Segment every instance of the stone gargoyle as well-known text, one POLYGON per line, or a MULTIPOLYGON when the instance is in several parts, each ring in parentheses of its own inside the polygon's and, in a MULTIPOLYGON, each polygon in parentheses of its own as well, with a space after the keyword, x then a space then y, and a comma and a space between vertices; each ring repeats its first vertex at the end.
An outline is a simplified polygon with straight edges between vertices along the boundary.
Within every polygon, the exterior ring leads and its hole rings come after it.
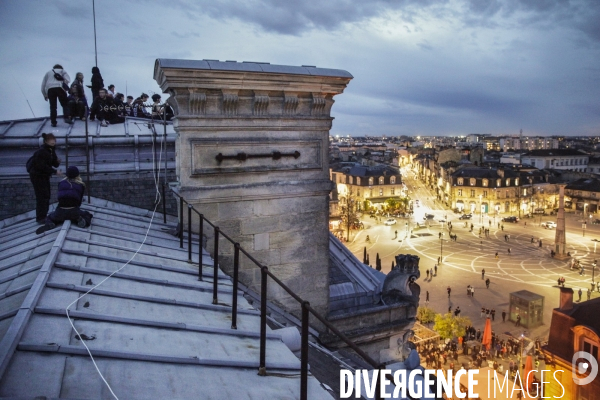
POLYGON ((387 304, 392 304, 402 302, 409 302, 417 306, 419 301, 420 291, 420 287, 415 281, 420 278, 419 261, 419 257, 412 255, 396 255, 396 264, 390 273, 388 273, 384 281, 382 289, 382 300, 387 304))

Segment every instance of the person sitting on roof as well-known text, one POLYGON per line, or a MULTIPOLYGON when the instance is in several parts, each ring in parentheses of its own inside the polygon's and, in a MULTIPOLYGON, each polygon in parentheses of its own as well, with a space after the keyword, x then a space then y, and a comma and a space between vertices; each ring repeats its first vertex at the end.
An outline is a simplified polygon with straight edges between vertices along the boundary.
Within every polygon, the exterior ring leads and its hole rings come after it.
POLYGON ((145 103, 148 99, 149 97, 147 94, 143 93, 140 96, 133 101, 133 112, 135 117, 142 118, 150 118, 151 116, 145 108, 145 103))
POLYGON ((78 118, 85 121, 86 112, 86 108, 87 104, 84 97, 82 98, 80 97, 78 87, 73 85, 70 89, 70 94, 67 99, 70 112, 70 115, 74 118, 78 118))
POLYGON ((124 118, 117 116, 117 108, 114 103, 113 99, 106 95, 106 89, 100 89, 98 97, 94 101, 90 109, 90 120, 94 121, 97 115, 101 123, 101 126, 105 127, 108 126, 108 123, 115 124, 124 122, 124 118))
POLYGON ((116 112, 119 117, 123 117, 127 116, 127 114, 125 108, 124 94, 120 93, 117 93, 114 98, 114 103, 116 107, 116 112))
POLYGON ((39 228, 36 232, 39 234, 47 230, 53 229, 56 225, 65 221, 70 220, 82 229, 90 225, 93 215, 87 211, 80 209, 85 191, 85 185, 81 178, 77 167, 72 166, 67 169, 65 178, 59 182, 58 189, 58 205, 56 209, 47 216, 45 226, 39 228))
POLYGON ((108 86, 107 95, 109 97, 110 97, 114 99, 116 95, 115 85, 113 84, 112 84, 108 86))
POLYGON ((166 103, 160 105, 161 96, 158 94, 154 94, 152 97, 153 102, 152 111, 152 119, 161 119, 165 118, 167 120, 171 120, 174 113, 171 107, 166 103))

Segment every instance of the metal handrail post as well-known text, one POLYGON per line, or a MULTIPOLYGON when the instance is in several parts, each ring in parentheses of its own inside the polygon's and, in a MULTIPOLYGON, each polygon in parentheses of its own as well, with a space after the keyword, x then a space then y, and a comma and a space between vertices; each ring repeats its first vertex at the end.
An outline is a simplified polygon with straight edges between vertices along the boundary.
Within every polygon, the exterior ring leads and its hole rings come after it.
POLYGON ((65 135, 65 159, 66 157, 65 166, 65 170, 69 168, 69 152, 68 139, 68 135, 69 134, 65 135))
POLYGON ((310 305, 308 301, 304 301, 301 306, 302 306, 302 314, 301 337, 301 376, 300 399, 303 400, 307 400, 307 392, 308 370, 308 358, 309 342, 308 338, 309 332, 309 315, 310 317, 309 309, 310 305))
POLYGON ((192 205, 188 203, 188 262, 192 264, 192 205))
POLYGON ((202 249, 203 237, 203 225, 204 219, 203 214, 199 214, 199 231, 198 250, 199 254, 198 271, 198 280, 202 281, 203 280, 202 273, 202 253, 203 247, 202 249))
POLYGON ((213 268, 213 304, 218 304, 218 262, 219 258, 218 254, 219 248, 219 234, 220 230, 218 226, 214 226, 214 253, 213 257, 214 263, 213 268))
POLYGON ((235 242, 234 247, 234 255, 233 278, 233 287, 232 310, 232 329, 237 329, 237 316, 238 294, 238 286, 239 264, 240 244, 235 242))
POLYGON ((264 265, 261 269, 261 300, 260 323, 260 349, 259 370, 258 375, 262 376, 266 376, 266 327, 267 305, 267 277, 268 268, 264 265))
POLYGON ((180 240, 180 248, 183 248, 183 197, 180 196, 179 199, 179 232, 178 232, 180 240))
POLYGON ((168 159, 167 154, 168 154, 167 149, 167 134, 166 113, 166 107, 163 107, 163 126, 164 130, 163 133, 164 153, 165 156, 164 161, 164 169, 165 175, 164 174, 165 183, 167 180, 167 163, 168 159))
POLYGON ((90 166, 89 143, 89 138, 88 121, 89 109, 86 105, 85 133, 86 143, 86 185, 88 201, 88 204, 91 203, 90 194, 91 189, 90 184, 90 166))
POLYGON ((162 193, 163 211, 163 221, 165 225, 167 223, 166 210, 166 196, 165 183, 163 183, 162 186, 162 193))

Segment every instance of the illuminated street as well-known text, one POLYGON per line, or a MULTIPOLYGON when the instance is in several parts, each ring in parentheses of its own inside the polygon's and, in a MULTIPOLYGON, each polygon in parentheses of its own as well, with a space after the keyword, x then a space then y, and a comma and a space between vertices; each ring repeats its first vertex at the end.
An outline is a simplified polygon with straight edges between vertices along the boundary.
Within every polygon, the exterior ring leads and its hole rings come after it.
MULTIPOLYGON (((451 307, 460 306, 463 316, 469 316, 476 327, 483 325, 484 319, 480 317, 480 308, 484 307, 497 310, 493 329, 517 335, 523 333, 523 328, 516 328, 509 321, 502 325, 501 310, 508 310, 509 293, 521 290, 527 290, 545 296, 544 325, 527 334, 532 337, 547 336, 552 310, 558 303, 557 278, 565 277, 565 286, 574 288, 575 293, 574 300, 578 299, 577 289, 582 288, 582 301, 587 299, 586 292, 592 280, 592 263, 600 254, 596 255, 596 243, 592 239, 600 238, 600 225, 587 224, 584 238, 582 234, 581 214, 567 213, 567 246, 570 253, 584 265, 585 274, 581 277, 578 270, 569 270, 570 260, 560 261, 549 257, 554 241, 555 230, 540 227, 541 222, 556 221, 555 215, 521 219, 518 223, 499 222, 502 216, 496 219, 476 214, 468 221, 459 220, 460 215, 448 210, 443 210, 439 202, 433 201, 434 195, 409 173, 403 178, 413 200, 420 199, 420 204, 411 219, 396 218, 397 224, 388 227, 367 215, 362 218, 366 228, 355 233, 354 241, 346 244, 361 261, 363 256, 363 249, 366 245, 372 267, 377 253, 382 258, 382 272, 389 272, 395 254, 414 254, 420 257, 421 278, 418 283, 421 287, 421 304, 424 304, 426 290, 430 292, 430 305, 438 312, 445 312, 451 307), (453 224, 452 234, 457 236, 457 241, 451 241, 446 227, 438 221, 445 217, 453 224), (426 270, 434 268, 441 253, 444 261, 438 268, 437 276, 427 279, 426 270), (483 226, 490 229, 489 238, 478 233, 483 218, 483 226), (424 228, 424 213, 434 214, 435 218, 424 228), (469 284, 475 288, 475 297, 468 297, 466 288, 469 284), (489 290, 481 276, 482 268, 491 282, 489 290), (452 294, 449 302, 446 290, 447 286, 451 286, 452 294), (406 241, 407 225, 412 234, 406 241), (438 236, 441 231, 444 235, 441 244, 438 236), (504 230, 498 227, 498 222, 504 225, 504 230), (510 235, 510 239, 506 242, 505 235, 510 235), (417 221, 422 227, 416 229, 417 221), (471 222, 475 228, 470 232, 471 222), (537 242, 542 239, 542 248, 537 242), (371 241, 365 241, 368 234, 371 241), (395 230, 399 234, 395 240, 395 230)), ((592 299, 600 295, 595 291, 592 299)))

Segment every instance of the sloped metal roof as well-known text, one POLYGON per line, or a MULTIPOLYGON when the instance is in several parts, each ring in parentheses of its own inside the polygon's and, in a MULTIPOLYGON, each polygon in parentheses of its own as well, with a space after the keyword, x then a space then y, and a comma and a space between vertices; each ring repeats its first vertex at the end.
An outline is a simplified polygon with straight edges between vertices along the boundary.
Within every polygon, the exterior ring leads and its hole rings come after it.
MULTIPOLYGON (((0 222, 0 397, 33 397, 94 399, 111 397, 82 344, 83 339, 94 355, 98 368, 117 396, 128 399, 297 399, 300 391, 299 360, 285 345, 276 331, 267 330, 267 371, 281 373, 258 377, 260 315, 240 294, 237 330, 231 329, 231 305, 232 285, 228 276, 219 271, 219 304, 212 304, 212 260, 206 252, 202 251, 203 281, 197 279, 198 252, 193 254, 194 265, 187 262, 187 249, 179 249, 179 241, 165 231, 169 227, 156 219, 148 231, 151 212, 94 198, 83 207, 95 214, 90 228, 82 229, 67 222, 41 235, 35 235, 34 211, 0 222), (128 261, 139 247, 139 252, 126 267, 83 298, 78 298, 128 261), (76 335, 65 314, 65 307, 75 301, 69 312, 81 336, 76 335)), ((332 398, 312 375, 308 380, 309 399, 332 398)))
MULTIPOLYGON (((57 127, 52 127, 49 118, 33 118, 20 120, 0 121, 0 178, 14 178, 27 176, 25 165, 28 158, 43 144, 42 133, 53 133, 57 139, 57 153, 63 161, 60 168, 73 165, 78 167, 82 173, 86 173, 86 128, 85 121, 77 120, 71 125, 65 123, 59 117, 57 127)), ((90 173, 132 172, 153 171, 153 136, 156 132, 155 147, 159 148, 165 137, 165 127, 162 122, 139 118, 127 117, 124 123, 103 127, 96 121, 88 121, 88 130, 90 155, 90 173)), ((160 167, 164 168, 164 156, 167 160, 167 169, 171 170, 175 169, 175 132, 171 121, 166 122, 166 147, 160 167)))

